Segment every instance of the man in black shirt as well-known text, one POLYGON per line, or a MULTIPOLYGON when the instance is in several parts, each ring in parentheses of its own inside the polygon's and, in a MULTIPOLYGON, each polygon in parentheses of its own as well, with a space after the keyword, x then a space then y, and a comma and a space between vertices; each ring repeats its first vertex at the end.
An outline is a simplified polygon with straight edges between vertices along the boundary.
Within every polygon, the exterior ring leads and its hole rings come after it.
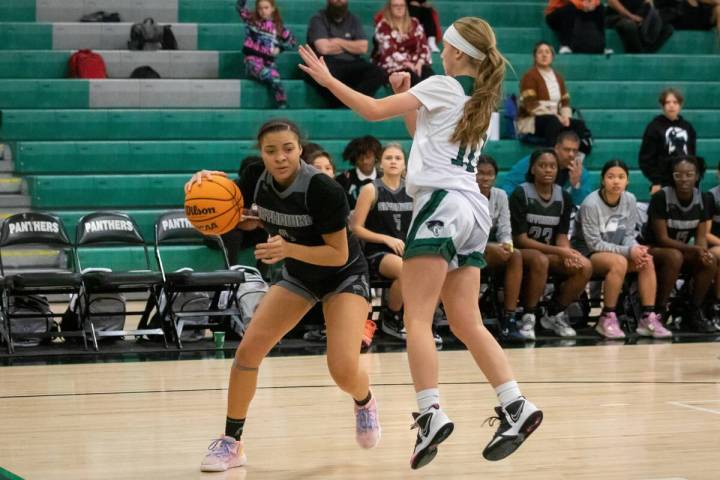
MULTIPOLYGON (((310 19, 307 35, 307 42, 315 51, 318 55, 323 57, 331 73, 342 82, 354 89, 366 95, 373 96, 379 87, 385 83, 386 76, 383 70, 361 57, 368 51, 368 41, 359 18, 348 11, 348 0, 327 0, 327 8, 320 11, 310 19)), ((310 80, 332 108, 338 108, 344 105, 329 91, 310 80)))

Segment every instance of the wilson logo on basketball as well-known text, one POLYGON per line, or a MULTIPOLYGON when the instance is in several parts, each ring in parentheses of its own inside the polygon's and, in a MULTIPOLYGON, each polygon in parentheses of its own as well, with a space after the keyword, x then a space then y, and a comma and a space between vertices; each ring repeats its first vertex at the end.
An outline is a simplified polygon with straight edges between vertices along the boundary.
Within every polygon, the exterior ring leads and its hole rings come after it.
POLYGON ((186 205, 185 207, 186 215, 202 215, 215 214, 217 210, 213 207, 203 208, 199 208, 195 205, 186 205))

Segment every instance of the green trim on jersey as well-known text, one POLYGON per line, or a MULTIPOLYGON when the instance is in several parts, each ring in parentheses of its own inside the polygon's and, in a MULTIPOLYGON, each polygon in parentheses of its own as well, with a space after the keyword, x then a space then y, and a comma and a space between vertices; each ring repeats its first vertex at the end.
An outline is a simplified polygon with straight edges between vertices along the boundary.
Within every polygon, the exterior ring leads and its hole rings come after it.
POLYGON ((467 96, 471 96, 474 90, 475 80, 472 76, 461 75, 461 76, 454 77, 460 84, 464 91, 467 96))
POLYGON ((458 255, 458 267, 476 267, 482 269, 486 267, 487 263, 484 254, 481 252, 474 252, 469 255, 458 255))
POLYGON ((426 255, 442 257, 446 262, 450 263, 456 254, 456 249, 451 237, 441 237, 440 238, 420 239, 419 240, 413 239, 405 249, 404 258, 405 259, 426 255))
POLYGON ((410 244, 414 239, 421 225, 431 217, 442 201, 448 192, 445 190, 435 190, 428 201, 418 213, 417 217, 412 222, 407 238, 407 244, 410 244))

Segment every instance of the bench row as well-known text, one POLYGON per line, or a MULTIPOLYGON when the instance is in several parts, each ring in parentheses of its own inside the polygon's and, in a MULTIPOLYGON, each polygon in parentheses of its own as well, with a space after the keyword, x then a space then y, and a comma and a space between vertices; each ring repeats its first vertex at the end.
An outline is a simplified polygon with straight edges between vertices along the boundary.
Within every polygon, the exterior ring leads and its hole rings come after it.
MULTIPOLYGON (((267 87, 252 80, 107 80, 0 80, 0 108, 15 109, 79 109, 128 108, 186 108, 269 109, 275 105, 274 98, 267 87)), ((651 109, 657 106, 658 93, 671 84, 687 93, 685 108, 720 108, 720 82, 659 82, 571 81, 567 84, 572 97, 572 106, 583 109, 651 109)), ((319 95, 314 87, 303 80, 284 80, 283 84, 288 95, 290 109, 324 108, 327 104, 319 95)), ((504 94, 518 94, 519 86, 517 81, 505 81, 504 94)), ((388 87, 378 91, 377 96, 382 97, 392 93, 388 87)))
MULTIPOLYGON (((181 208, 184 200, 183 186, 189 178, 189 174, 173 174, 157 175, 90 175, 86 176, 68 175, 26 176, 27 185, 33 209, 107 208, 181 208)), ((632 170, 630 176, 629 191, 633 192, 639 200, 649 200, 649 182, 638 170, 632 170)), ((716 176, 711 174, 705 176, 703 183, 705 190, 718 184, 716 176)), ((591 183, 595 188, 599 183, 600 172, 594 169, 590 175, 591 183)), ((498 183, 502 181, 505 172, 499 172, 498 183)))
MULTIPOLYGON (((557 56, 554 64, 567 80, 588 81, 691 81, 716 80, 720 65, 720 55, 616 55, 606 56, 573 54, 557 56)), ((191 79, 217 79, 246 78, 242 53, 238 51, 137 51, 99 50, 99 54, 104 58, 109 78, 124 79, 129 78, 132 71, 139 66, 148 65, 155 69, 162 78, 191 79)), ((0 78, 15 79, 29 78, 36 79, 56 79, 68 77, 68 62, 72 50, 0 50, 0 78)), ((277 65, 282 79, 300 79, 303 75, 297 67, 301 60, 296 52, 287 52, 280 56, 277 65)), ((507 78, 514 80, 532 66, 532 60, 529 47, 527 52, 506 55, 513 69, 508 69, 507 78)), ((433 64, 437 73, 443 71, 439 54, 433 54, 433 64)))
MULTIPOLYGON (((45 22, 77 22, 83 15, 97 11, 118 12, 123 22, 139 22, 148 17, 153 17, 157 22, 210 23, 239 23, 240 19, 236 12, 234 0, 52 0, 1 0, 0 5, 0 21, 45 22)), ((543 3, 536 1, 508 2, 488 1, 453 1, 442 1, 439 6, 442 19, 450 21, 453 16, 480 16, 495 26, 538 26, 543 20, 543 3)), ((325 0, 287 0, 279 3, 283 19, 287 24, 304 23, 326 4, 325 0)), ((382 8, 384 2, 376 0, 353 0, 349 9, 364 22, 370 22, 375 14, 382 8)), ((252 9, 255 2, 250 0, 248 8, 252 9)))
MULTIPOLYGON (((101 50, 123 50, 127 48, 131 23, 28 23, 6 22, 0 24, 0 50, 62 50, 86 48, 101 50)), ((244 24, 196 23, 172 23, 175 36, 180 50, 237 50, 241 48, 245 35, 244 24)), ((542 39, 555 42, 554 36, 545 26, 535 27, 499 27, 495 29, 499 49, 505 53, 525 53, 531 51, 534 43, 542 39)), ((695 54, 709 54, 718 52, 720 49, 712 32, 692 31, 679 31, 661 48, 661 53, 684 54, 691 51, 695 54)), ((618 52, 623 52, 622 44, 615 30, 607 30, 607 46, 618 52)), ((293 24, 289 26, 300 42, 306 42, 307 24, 293 24)), ((373 26, 368 24, 364 26, 369 39, 373 33, 373 26)))
MULTIPOLYGON (((243 158, 258 153, 253 140, 234 141, 100 142, 19 142, 11 145, 14 159, 14 173, 22 175, 75 174, 82 175, 95 174, 190 173, 204 168, 236 172, 243 158)), ((601 169, 604 163, 611 159, 622 159, 632 168, 638 168, 637 158, 641 140, 596 140, 592 154, 585 159, 585 167, 595 170, 601 169)), ((494 157, 502 170, 510 169, 517 160, 532 152, 533 148, 514 140, 503 140, 487 143, 482 152, 494 157)), ((720 158, 720 139, 699 139, 697 146, 698 153, 710 163, 709 167, 714 170, 720 158)), ((351 167, 341 157, 348 140, 325 140, 320 143, 334 158, 338 171, 351 167)), ((408 153, 411 141, 406 139, 400 143, 408 153)))
MULTIPOLYGON (((367 122, 352 112, 345 110, 14 110, 2 110, 2 123, 0 127, 0 138, 6 141, 37 140, 247 140, 255 138, 258 127, 271 117, 285 117, 297 122, 308 137, 314 141, 333 139, 348 139, 367 134, 386 140, 408 139, 402 119, 394 119, 382 122, 367 122)), ((587 109, 582 114, 597 139, 640 139, 647 123, 658 114, 658 109, 628 110, 587 109)), ((683 112, 685 118, 694 125, 699 138, 720 138, 720 124, 716 110, 688 110, 683 112)))

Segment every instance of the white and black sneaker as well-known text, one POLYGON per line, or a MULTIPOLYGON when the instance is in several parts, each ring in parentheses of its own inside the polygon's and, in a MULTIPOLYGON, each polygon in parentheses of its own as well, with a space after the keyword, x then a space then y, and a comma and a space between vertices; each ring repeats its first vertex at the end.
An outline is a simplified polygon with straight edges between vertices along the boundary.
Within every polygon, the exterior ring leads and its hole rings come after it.
POLYGON ((382 331, 391 336, 401 340, 406 340, 407 335, 402 316, 402 312, 394 312, 386 308, 384 308, 381 313, 380 322, 382 331))
POLYGON ((454 429, 454 425, 437 404, 422 413, 413 412, 414 422, 410 429, 418 428, 417 438, 413 453, 410 462, 411 469, 418 469, 426 465, 432 461, 437 454, 437 446, 442 442, 447 439, 454 429))
POLYGON ((502 460, 514 452, 541 424, 543 417, 543 412, 522 396, 505 407, 495 407, 496 416, 486 420, 491 427, 497 421, 501 422, 494 436, 483 451, 484 458, 491 461, 502 460))

